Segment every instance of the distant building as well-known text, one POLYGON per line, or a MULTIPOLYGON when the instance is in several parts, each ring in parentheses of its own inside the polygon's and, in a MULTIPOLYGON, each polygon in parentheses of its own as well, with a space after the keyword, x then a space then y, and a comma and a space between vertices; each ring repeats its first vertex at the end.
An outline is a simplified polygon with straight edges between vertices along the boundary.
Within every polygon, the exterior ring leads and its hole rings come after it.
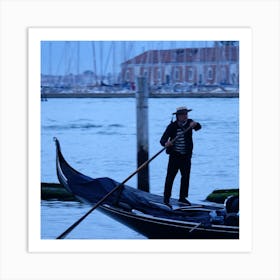
POLYGON ((147 77, 150 85, 185 83, 189 83, 195 85, 233 85, 238 88, 239 82, 239 46, 234 44, 230 45, 226 45, 216 43, 214 47, 188 48, 182 48, 163 50, 149 50, 122 63, 121 68, 121 77, 124 82, 130 83, 134 83, 138 76, 147 77))

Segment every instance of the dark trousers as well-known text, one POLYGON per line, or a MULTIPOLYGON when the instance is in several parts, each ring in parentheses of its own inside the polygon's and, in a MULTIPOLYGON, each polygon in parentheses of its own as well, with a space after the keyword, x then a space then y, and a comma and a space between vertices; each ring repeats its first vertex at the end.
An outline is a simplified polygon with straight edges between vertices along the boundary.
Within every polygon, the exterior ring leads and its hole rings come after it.
POLYGON ((174 180, 179 169, 181 174, 180 193, 179 198, 184 198, 188 197, 189 184, 191 165, 191 157, 189 156, 179 154, 175 153, 177 154, 170 154, 169 159, 166 178, 165 182, 164 193, 164 197, 168 199, 171 197, 172 188, 174 180))

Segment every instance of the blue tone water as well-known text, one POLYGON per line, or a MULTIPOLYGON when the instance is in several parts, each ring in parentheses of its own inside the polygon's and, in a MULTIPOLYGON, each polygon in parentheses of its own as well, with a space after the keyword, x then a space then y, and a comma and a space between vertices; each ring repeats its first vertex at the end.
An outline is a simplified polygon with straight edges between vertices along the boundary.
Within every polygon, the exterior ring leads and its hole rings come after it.
MULTIPOLYGON (((96 99, 50 99, 46 102, 41 102, 41 182, 57 182, 55 166, 55 146, 53 140, 54 135, 60 140, 62 151, 66 159, 74 168, 91 177, 110 177, 120 182, 137 169, 136 156, 136 103, 134 98, 116 99, 112 98, 96 99)), ((189 113, 189 117, 201 123, 203 129, 193 133, 194 147, 190 184, 189 199, 193 202, 204 200, 206 196, 215 189, 224 188, 239 188, 239 98, 161 98, 159 99, 149 99, 149 158, 161 149, 159 142, 160 137, 171 119, 172 113, 180 106, 186 106, 194 110, 189 113)), ((42 201, 41 206, 41 237, 45 239, 56 237, 91 208, 90 206, 74 202, 42 201)), ((69 234, 68 238, 79 239, 139 239, 144 238, 95 210, 91 215, 69 234)), ((166 154, 162 153, 149 164, 150 180, 150 192, 162 195, 168 158, 166 154)), ((174 183, 172 196, 177 199, 179 192, 179 183, 180 177, 178 174, 174 183)), ((137 178, 136 175, 126 184, 137 188, 137 178)))

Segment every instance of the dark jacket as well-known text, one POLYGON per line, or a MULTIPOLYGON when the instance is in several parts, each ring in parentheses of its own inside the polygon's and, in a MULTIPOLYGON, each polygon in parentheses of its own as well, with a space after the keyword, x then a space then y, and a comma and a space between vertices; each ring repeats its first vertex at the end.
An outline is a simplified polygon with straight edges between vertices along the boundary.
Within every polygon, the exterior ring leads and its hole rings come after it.
MULTIPOLYGON (((169 140, 171 140, 175 138, 177 133, 177 128, 179 128, 177 121, 173 121, 175 122, 171 122, 167 127, 160 140, 160 144, 165 147, 165 143, 169 140)), ((184 134, 185 138, 186 150, 186 155, 188 156, 192 156, 193 145, 192 134, 192 129, 190 129, 184 134)), ((167 148, 166 151, 168 154, 172 154, 176 152, 173 150, 173 146, 171 146, 167 148)), ((183 128, 186 129, 190 124, 193 120, 192 119, 188 119, 186 124, 185 124, 183 128)), ((197 124, 193 129, 196 131, 200 129, 201 129, 201 127, 200 123, 197 122, 197 124)))

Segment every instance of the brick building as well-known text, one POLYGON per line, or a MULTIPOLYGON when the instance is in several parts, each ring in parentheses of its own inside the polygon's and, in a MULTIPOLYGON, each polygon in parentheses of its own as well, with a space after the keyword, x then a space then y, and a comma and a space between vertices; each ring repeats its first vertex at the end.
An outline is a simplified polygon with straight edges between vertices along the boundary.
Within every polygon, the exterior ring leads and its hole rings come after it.
POLYGON ((121 79, 126 82, 134 83, 138 76, 146 76, 150 85, 170 84, 181 83, 189 83, 195 85, 233 85, 238 87, 239 83, 239 46, 233 45, 222 45, 216 44, 212 47, 190 48, 182 48, 163 50, 149 50, 121 64, 121 79))

